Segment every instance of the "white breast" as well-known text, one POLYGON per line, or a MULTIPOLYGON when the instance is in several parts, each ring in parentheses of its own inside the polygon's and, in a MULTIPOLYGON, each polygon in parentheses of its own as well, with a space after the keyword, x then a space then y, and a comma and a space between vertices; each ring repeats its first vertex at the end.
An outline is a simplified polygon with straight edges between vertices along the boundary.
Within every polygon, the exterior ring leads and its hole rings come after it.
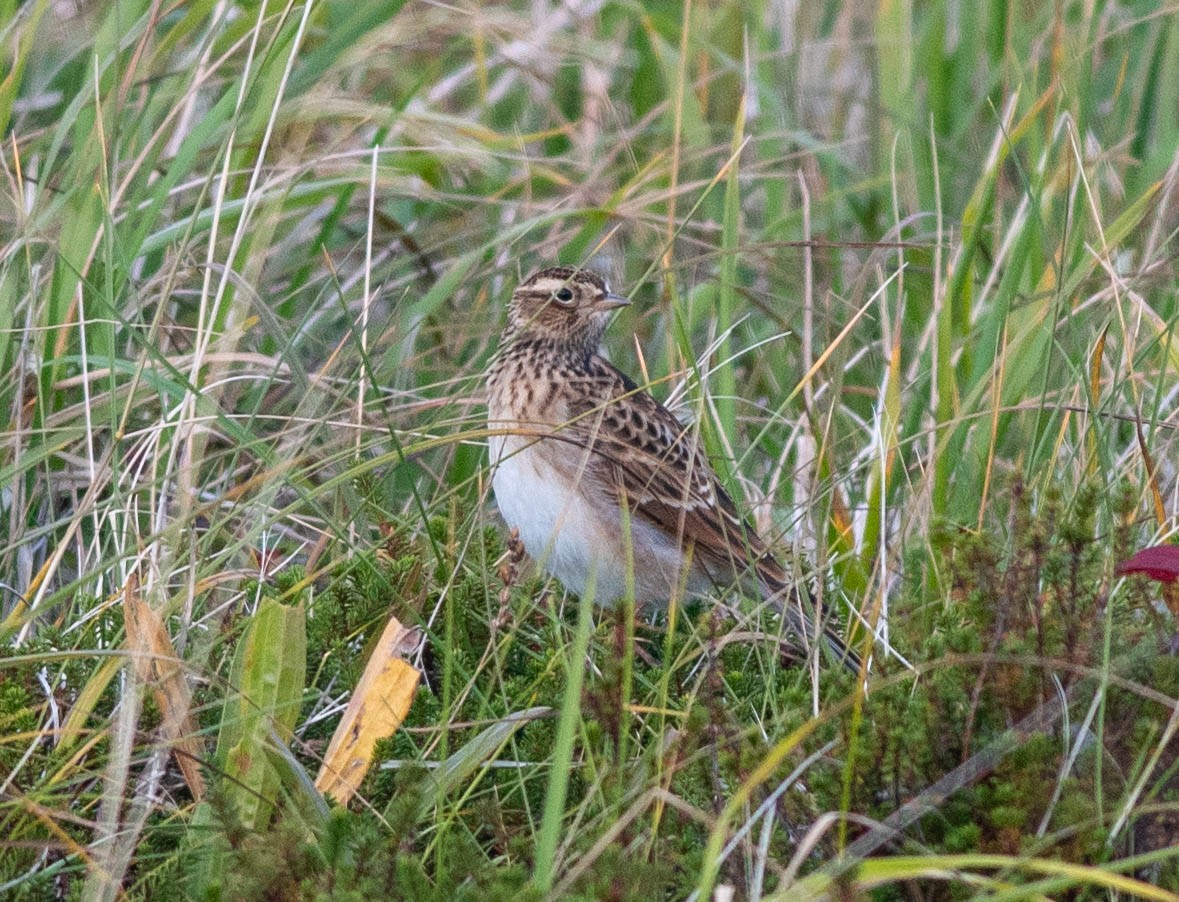
MULTIPOLYGON (((517 530, 527 552, 570 590, 583 595, 593 573, 595 602, 608 605, 627 594, 627 559, 636 561, 633 580, 637 604, 664 604, 682 583, 683 554, 676 543, 650 524, 632 521, 629 530, 633 551, 625 547, 623 516, 618 506, 607 502, 599 487, 575 482, 567 473, 581 470, 583 450, 572 444, 523 436, 493 436, 489 444, 494 472, 492 484, 499 509, 508 525, 517 530), (559 470, 545 459, 553 453, 569 453, 568 465, 559 470)), ((703 591, 699 575, 693 574, 689 591, 703 591)))
POLYGON ((610 555, 608 536, 598 535, 598 518, 578 486, 546 462, 534 438, 519 436, 494 437, 491 444, 492 458, 495 468, 492 485, 500 511, 509 526, 517 529, 528 553, 566 586, 579 594, 584 592, 591 570, 598 570, 598 590, 602 590, 601 579, 610 555))

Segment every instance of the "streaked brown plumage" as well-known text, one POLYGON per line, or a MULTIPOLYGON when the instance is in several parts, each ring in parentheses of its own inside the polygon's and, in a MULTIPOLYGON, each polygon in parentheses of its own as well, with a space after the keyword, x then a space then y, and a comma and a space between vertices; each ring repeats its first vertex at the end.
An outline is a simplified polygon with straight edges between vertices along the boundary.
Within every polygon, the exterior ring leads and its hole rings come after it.
MULTIPOLYGON (((608 605, 627 594, 628 573, 638 605, 663 604, 675 594, 704 595, 735 582, 754 584, 784 611, 790 628, 807 642, 815 635, 783 568, 722 488, 693 431, 596 352, 611 311, 630 302, 612 293, 603 278, 588 270, 554 266, 531 275, 514 292, 509 306, 508 322, 489 375, 489 423, 494 492, 507 524, 518 529, 526 551, 570 589, 608 605)), ((857 670, 860 661, 829 628, 822 637, 838 657, 857 670)))

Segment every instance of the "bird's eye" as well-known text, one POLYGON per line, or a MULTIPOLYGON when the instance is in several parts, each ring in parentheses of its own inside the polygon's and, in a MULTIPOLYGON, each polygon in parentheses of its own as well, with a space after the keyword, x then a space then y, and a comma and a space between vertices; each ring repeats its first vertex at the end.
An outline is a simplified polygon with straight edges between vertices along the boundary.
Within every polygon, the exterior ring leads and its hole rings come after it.
POLYGON ((566 286, 557 290, 554 294, 554 296, 558 302, 565 303, 573 302, 574 294, 572 290, 566 286))

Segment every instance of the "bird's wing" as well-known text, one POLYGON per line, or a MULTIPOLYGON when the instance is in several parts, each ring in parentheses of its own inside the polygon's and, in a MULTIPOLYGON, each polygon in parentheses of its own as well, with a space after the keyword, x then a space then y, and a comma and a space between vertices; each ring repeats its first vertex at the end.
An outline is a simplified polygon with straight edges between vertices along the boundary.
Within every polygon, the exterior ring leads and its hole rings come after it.
MULTIPOLYGON (((808 640, 813 634, 812 623, 782 566, 725 492, 693 431, 647 393, 602 358, 593 357, 587 374, 571 378, 592 380, 586 385, 570 385, 567 422, 560 433, 589 452, 579 464, 593 483, 615 493, 618 502, 634 515, 653 523, 685 547, 692 546, 694 558, 714 582, 724 586, 745 575, 755 574, 766 596, 782 610, 793 630, 808 640)), ((823 639, 836 657, 855 673, 860 669, 859 657, 847 647, 836 629, 823 625, 823 639)))
POLYGON ((696 559, 716 582, 731 584, 735 575, 768 568, 768 576, 785 576, 752 526, 743 518, 720 483, 693 431, 606 361, 595 356, 586 377, 594 383, 572 391, 571 396, 586 400, 570 402, 567 432, 580 445, 592 451, 584 464, 596 483, 613 491, 632 514, 648 520, 685 546, 692 545, 696 559))

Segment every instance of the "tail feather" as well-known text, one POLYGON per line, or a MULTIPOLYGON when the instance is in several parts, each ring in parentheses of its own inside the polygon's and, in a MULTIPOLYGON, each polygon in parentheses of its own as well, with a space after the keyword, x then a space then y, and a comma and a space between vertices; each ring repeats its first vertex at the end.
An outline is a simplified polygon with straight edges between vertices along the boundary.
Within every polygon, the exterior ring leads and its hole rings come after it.
MULTIPOLYGON (((815 626, 812 618, 804 608, 802 598, 796 589, 774 573, 759 567, 759 574, 766 598, 774 605, 785 618, 789 629, 809 645, 815 638, 815 626)), ((863 663, 859 654, 848 645, 832 624, 823 622, 819 638, 830 656, 841 663, 852 672, 857 674, 861 672, 863 663)))

